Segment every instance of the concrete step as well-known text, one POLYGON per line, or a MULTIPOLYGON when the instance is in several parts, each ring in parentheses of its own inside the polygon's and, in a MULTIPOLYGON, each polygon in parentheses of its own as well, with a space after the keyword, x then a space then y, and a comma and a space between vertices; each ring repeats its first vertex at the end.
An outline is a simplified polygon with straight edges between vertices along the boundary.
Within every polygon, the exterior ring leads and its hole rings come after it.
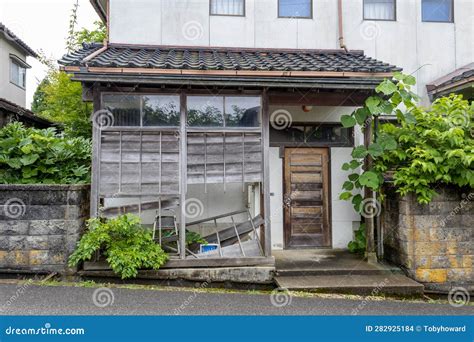
POLYGON ((293 276, 291 277, 300 276, 313 276, 336 275, 384 275, 399 274, 403 274, 403 271, 399 268, 394 267, 394 268, 385 267, 375 268, 365 268, 356 269, 352 268, 316 268, 294 269, 277 269, 277 276, 293 276))
POLYGON ((384 274, 362 275, 347 275, 320 275, 298 276, 279 276, 275 277, 275 281, 280 288, 296 291, 303 291, 333 293, 339 293, 363 295, 378 295, 385 294, 390 295, 413 296, 418 296, 423 294, 424 286, 401 274, 384 274))

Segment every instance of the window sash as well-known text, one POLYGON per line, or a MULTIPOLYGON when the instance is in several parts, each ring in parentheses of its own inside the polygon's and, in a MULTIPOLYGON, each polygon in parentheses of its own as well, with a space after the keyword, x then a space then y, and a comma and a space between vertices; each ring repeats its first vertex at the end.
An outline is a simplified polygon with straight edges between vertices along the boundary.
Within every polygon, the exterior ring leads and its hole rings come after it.
POLYGON ((210 0, 210 14, 213 15, 241 16, 245 16, 245 0, 210 0))
POLYGON ((261 98, 257 96, 212 96, 190 95, 187 98, 187 125, 191 128, 213 128, 222 129, 227 128, 244 129, 253 129, 261 127, 261 98))
POLYGON ((278 0, 278 17, 283 18, 312 18, 312 0, 298 0, 295 4, 295 0, 278 0))
POLYGON ((15 60, 11 59, 10 76, 10 81, 14 84, 22 88, 26 88, 26 68, 22 66, 18 63, 15 60))
POLYGON ((364 0, 364 20, 396 20, 396 0, 364 0))
POLYGON ((422 0, 422 21, 427 22, 453 22, 454 15, 453 12, 453 0, 422 0))

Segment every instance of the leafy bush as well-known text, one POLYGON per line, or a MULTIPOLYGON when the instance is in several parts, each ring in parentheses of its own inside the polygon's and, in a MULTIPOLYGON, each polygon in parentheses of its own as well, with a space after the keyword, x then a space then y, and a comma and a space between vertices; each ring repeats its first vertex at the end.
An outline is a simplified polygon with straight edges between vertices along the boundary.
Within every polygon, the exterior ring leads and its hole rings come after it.
POLYGON ((365 252, 366 246, 366 245, 365 224, 361 224, 359 228, 355 233, 355 239, 348 244, 348 248, 350 252, 355 253, 361 254, 365 252))
POLYGON ((415 106, 411 112, 412 117, 408 119, 403 115, 398 120, 400 125, 386 124, 381 127, 381 134, 395 140, 398 147, 383 154, 376 160, 375 171, 383 172, 394 169, 394 183, 397 187, 397 191, 402 195, 415 192, 420 203, 429 203, 436 194, 435 187, 439 184, 453 185, 461 187, 466 186, 474 187, 474 172, 473 168, 474 156, 474 139, 472 127, 474 116, 474 104, 469 105, 468 101, 462 99, 461 95, 453 95, 437 99, 429 110, 415 106))
POLYGON ((59 134, 52 128, 44 130, 24 127, 21 123, 15 122, 0 129, 0 183, 5 184, 84 184, 90 182, 91 156, 91 141, 83 138, 66 138, 59 134))
POLYGON ((380 193, 384 180, 383 174, 387 171, 394 171, 395 184, 402 195, 412 192, 416 194, 419 202, 425 204, 430 202, 436 193, 434 189, 439 184, 474 187, 474 173, 472 165, 474 158, 473 122, 474 116, 474 106, 457 95, 437 99, 428 110, 417 105, 418 97, 411 91, 411 87, 416 84, 414 77, 397 73, 394 77, 394 81, 386 79, 376 89, 378 94, 367 99, 365 106, 341 118, 342 125, 348 127, 372 125, 372 120, 382 114, 397 115, 398 125, 388 124, 382 125, 377 135, 377 140, 368 147, 362 146, 355 147, 352 153, 353 160, 343 165, 343 171, 354 171, 343 185, 344 192, 339 197, 343 200, 352 199, 355 209, 360 212, 363 198, 360 194, 354 194, 353 191, 359 192, 364 186, 380 193), (368 155, 374 160, 373 167, 360 174, 356 172, 368 155))
POLYGON ((168 256, 159 245, 154 242, 150 231, 142 227, 139 218, 133 215, 127 214, 116 218, 104 221, 96 218, 89 220, 86 233, 81 239, 76 250, 69 258, 69 263, 70 267, 78 265, 82 261, 89 261, 97 251, 103 251, 106 258, 113 271, 124 279, 136 277, 139 269, 158 269, 168 260, 168 256))

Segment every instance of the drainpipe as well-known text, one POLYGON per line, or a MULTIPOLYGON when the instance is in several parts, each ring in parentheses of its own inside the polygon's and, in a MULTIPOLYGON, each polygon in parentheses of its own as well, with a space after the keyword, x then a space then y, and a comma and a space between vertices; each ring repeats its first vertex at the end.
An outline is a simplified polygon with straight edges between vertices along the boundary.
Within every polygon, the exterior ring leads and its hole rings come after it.
POLYGON ((342 2, 342 0, 338 0, 338 17, 339 37, 339 44, 340 48, 345 50, 346 54, 348 51, 348 50, 344 42, 344 38, 343 21, 342 2))

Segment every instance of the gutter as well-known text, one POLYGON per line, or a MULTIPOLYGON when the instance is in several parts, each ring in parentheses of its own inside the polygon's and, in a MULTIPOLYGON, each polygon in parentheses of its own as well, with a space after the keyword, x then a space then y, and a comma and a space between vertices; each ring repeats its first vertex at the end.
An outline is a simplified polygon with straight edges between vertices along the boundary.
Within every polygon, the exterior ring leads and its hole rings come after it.
POLYGON ((339 47, 345 50, 346 54, 348 51, 348 50, 344 42, 344 37, 343 20, 342 1, 343 0, 338 0, 338 19, 339 39, 338 37, 339 43, 339 47))

